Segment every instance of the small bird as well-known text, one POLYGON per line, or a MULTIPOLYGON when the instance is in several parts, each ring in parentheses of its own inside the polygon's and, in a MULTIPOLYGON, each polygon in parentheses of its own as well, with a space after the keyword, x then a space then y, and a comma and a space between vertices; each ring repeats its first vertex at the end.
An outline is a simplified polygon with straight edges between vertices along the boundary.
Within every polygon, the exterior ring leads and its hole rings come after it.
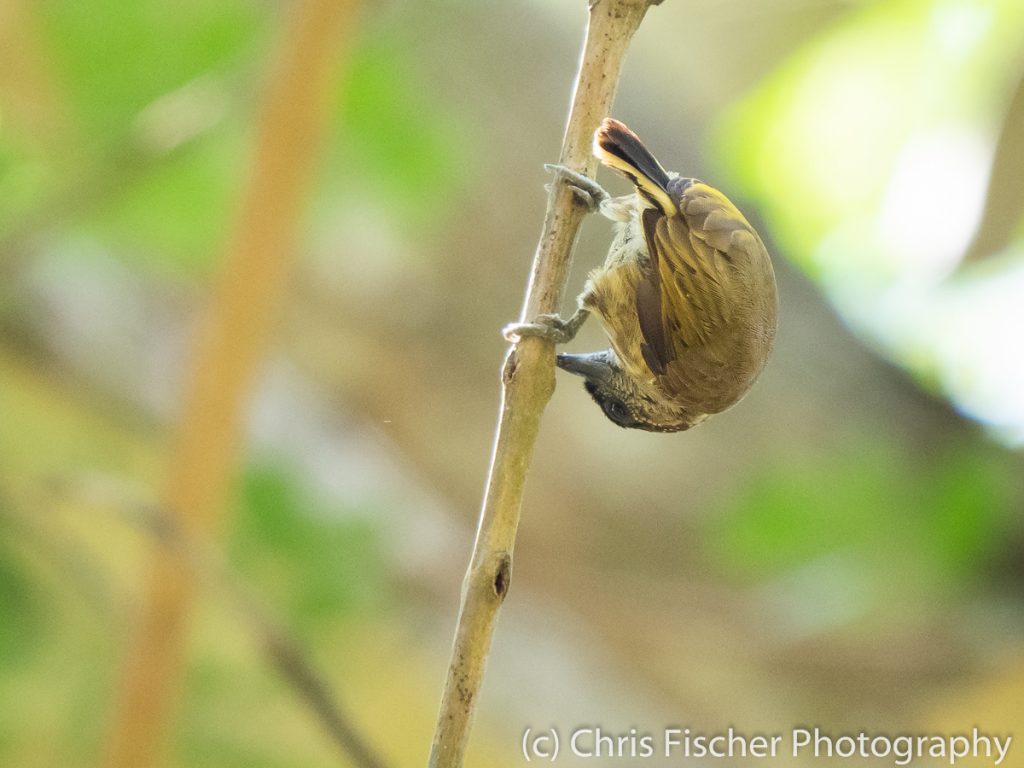
POLYGON ((773 266, 761 239, 739 210, 718 190, 698 180, 666 172, 633 131, 618 120, 606 118, 594 135, 594 153, 602 163, 633 181, 636 193, 614 199, 593 180, 562 166, 547 166, 565 179, 580 200, 617 224, 606 263, 591 272, 571 319, 543 314, 530 323, 511 324, 502 331, 510 342, 531 334, 560 343, 571 341, 592 311, 599 316, 612 347, 588 354, 558 354, 557 366, 584 379, 584 386, 610 420, 621 427, 668 433, 685 430, 734 405, 748 392, 767 362, 776 334, 778 302, 773 266))

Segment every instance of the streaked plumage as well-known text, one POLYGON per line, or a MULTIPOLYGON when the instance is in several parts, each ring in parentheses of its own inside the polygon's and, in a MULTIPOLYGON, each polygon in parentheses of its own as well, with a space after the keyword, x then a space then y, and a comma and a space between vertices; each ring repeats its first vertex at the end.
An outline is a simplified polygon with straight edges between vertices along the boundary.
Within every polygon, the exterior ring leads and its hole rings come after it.
POLYGON ((586 377, 586 387, 610 419, 621 426, 666 432, 684 430, 733 405, 745 395, 763 369, 773 345, 777 319, 777 295, 773 269, 765 247, 747 220, 721 192, 698 180, 667 173, 631 131, 620 122, 606 118, 595 135, 595 153, 605 165, 626 175, 636 186, 636 194, 611 200, 592 182, 581 191, 601 197, 600 212, 619 223, 606 263, 592 272, 579 301, 581 311, 568 323, 555 322, 556 326, 572 327, 566 338, 574 334, 588 311, 598 314, 611 343, 611 350, 583 355, 558 355, 559 367, 586 377))

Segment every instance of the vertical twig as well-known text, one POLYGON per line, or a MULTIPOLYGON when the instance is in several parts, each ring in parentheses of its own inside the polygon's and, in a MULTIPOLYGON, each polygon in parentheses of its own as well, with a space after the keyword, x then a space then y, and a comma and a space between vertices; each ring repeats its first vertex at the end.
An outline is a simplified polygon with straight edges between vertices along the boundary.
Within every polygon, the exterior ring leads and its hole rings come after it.
MULTIPOLYGON (((554 390, 554 356, 551 342, 535 337, 526 337, 510 352, 503 369, 503 397, 491 465, 471 562, 464 581, 460 612, 430 757, 431 768, 461 767, 498 612, 509 587, 514 543, 520 515, 522 495, 542 413, 554 390)), ((591 152, 592 133, 611 109, 625 52, 648 7, 661 0, 591 0, 586 37, 559 163, 592 176, 597 164, 591 152)), ((543 228, 535 255, 521 318, 525 322, 539 314, 557 312, 562 303, 573 249, 584 212, 564 183, 551 186, 543 228)))
POLYGON ((998 254, 1013 241, 1021 216, 1021 200, 1017 174, 1024 163, 1024 72, 1010 98, 1003 120, 998 141, 993 154, 984 210, 972 240, 963 255, 960 268, 998 254))
MULTIPOLYGON (((270 81, 258 127, 254 164, 221 276, 198 336, 176 447, 171 459, 164 507, 187 533, 202 537, 215 531, 229 497, 240 434, 240 417, 250 386, 265 352, 272 318, 282 297, 295 252, 294 239, 326 117, 331 81, 344 48, 342 33, 351 31, 360 0, 299 0, 290 7, 291 21, 277 68, 270 81)), ((111 768, 146 768, 154 763, 185 652, 187 620, 195 589, 195 579, 176 554, 156 547, 148 579, 138 634, 128 659, 114 717, 108 763, 111 768)))

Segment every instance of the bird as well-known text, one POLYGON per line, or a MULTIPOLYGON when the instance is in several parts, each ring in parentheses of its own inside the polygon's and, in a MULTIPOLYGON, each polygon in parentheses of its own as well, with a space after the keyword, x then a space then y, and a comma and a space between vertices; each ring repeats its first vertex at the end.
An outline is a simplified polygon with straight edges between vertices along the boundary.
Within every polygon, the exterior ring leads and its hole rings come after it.
POLYGON ((546 166, 569 185, 578 200, 615 223, 611 246, 604 264, 590 272, 574 313, 567 321, 556 315, 541 315, 530 322, 509 324, 502 331, 513 344, 525 336, 540 336, 561 345, 573 339, 591 313, 598 316, 611 345, 608 349, 584 354, 557 354, 558 368, 584 378, 584 387, 609 420, 621 427, 666 433, 684 431, 733 406, 745 396, 763 370, 775 343, 779 299, 772 263, 762 239, 736 206, 719 190, 699 180, 666 171, 633 131, 617 119, 605 118, 594 134, 593 151, 602 164, 632 180, 636 192, 614 199, 595 180, 561 165, 546 166))

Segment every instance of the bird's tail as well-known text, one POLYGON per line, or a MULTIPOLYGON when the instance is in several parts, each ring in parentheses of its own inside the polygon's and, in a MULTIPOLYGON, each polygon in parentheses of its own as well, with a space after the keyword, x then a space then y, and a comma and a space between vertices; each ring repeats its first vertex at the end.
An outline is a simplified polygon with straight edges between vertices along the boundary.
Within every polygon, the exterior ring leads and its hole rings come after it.
POLYGON ((639 193, 669 216, 677 214, 677 206, 668 192, 669 175, 644 145, 636 134, 624 124, 611 118, 605 118, 594 135, 594 153, 603 164, 630 178, 636 186, 639 193))

